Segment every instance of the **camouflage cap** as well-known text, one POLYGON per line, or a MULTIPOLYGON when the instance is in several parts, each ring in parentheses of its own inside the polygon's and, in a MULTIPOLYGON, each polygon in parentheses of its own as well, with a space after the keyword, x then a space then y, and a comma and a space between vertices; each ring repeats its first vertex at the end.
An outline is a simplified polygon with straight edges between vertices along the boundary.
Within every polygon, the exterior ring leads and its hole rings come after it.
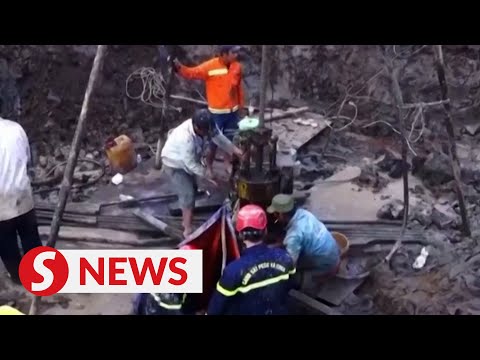
POLYGON ((277 194, 272 200, 272 201, 271 205, 267 208, 267 212, 270 213, 274 213, 276 212, 281 213, 287 213, 293 210, 295 202, 294 203, 294 199, 291 195, 285 194, 277 194))

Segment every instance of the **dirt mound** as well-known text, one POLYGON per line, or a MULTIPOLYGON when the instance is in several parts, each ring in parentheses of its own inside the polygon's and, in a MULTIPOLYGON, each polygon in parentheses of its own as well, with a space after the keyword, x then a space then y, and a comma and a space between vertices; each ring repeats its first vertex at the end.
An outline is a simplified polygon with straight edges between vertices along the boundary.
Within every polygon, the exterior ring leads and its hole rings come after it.
MULTIPOLYGON (((8 110, 7 116, 18 119, 27 128, 31 141, 53 143, 52 136, 55 143, 69 141, 80 110, 96 47, 92 45, 0 45, 0 97, 8 110)), ((307 101, 335 113, 347 91, 358 107, 358 122, 385 120, 393 123, 389 80, 381 71, 383 67, 382 52, 388 47, 356 45, 278 45, 271 48, 270 84, 268 96, 278 102, 307 101)), ((158 121, 160 111, 135 100, 129 99, 125 93, 125 81, 132 72, 141 67, 160 67, 159 46, 153 45, 114 45, 109 47, 101 79, 92 104, 87 143, 97 147, 103 136, 96 136, 101 123, 102 133, 112 135, 139 126, 149 131, 158 121)), ((478 46, 445 46, 445 60, 448 67, 447 80, 450 86, 453 109, 459 110, 459 115, 468 120, 475 114, 475 106, 469 110, 480 89, 480 74, 477 70, 478 46)), ((438 100, 439 92, 433 65, 433 56, 431 48, 421 49, 417 46, 395 46, 396 55, 421 50, 404 62, 405 68, 401 77, 401 84, 406 102, 438 100)), ((257 45, 246 45, 251 57, 245 63, 245 83, 248 97, 253 104, 258 103, 258 86, 261 48, 257 45)), ((210 57, 215 49, 213 45, 185 45, 178 56, 185 64, 195 64, 210 57)), ((203 93, 202 82, 187 82, 178 80, 181 89, 185 90, 187 84, 195 98, 201 99, 196 90, 203 93)), ((363 130, 372 133, 390 132, 389 128, 381 124, 363 130)), ((182 102, 181 107, 189 107, 182 102)))

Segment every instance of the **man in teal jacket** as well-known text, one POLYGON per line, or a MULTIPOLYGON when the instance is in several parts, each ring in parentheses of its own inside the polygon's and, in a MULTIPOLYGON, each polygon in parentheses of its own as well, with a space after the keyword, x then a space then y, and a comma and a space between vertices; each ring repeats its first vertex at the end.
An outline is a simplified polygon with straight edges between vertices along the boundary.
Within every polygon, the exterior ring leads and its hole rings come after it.
POLYGON ((340 249, 336 241, 330 232, 321 221, 308 211, 297 207, 292 196, 284 194, 279 194, 273 198, 270 206, 267 211, 275 215, 279 222, 286 227, 286 235, 284 239, 283 244, 295 263, 298 270, 312 270, 323 275, 335 273, 340 263, 340 249))

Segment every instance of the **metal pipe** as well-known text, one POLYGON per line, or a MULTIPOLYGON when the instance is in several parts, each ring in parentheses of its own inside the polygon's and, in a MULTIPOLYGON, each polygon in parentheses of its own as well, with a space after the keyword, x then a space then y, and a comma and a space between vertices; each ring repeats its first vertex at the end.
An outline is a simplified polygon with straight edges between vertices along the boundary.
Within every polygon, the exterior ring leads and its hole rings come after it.
POLYGON ((261 174, 263 169, 263 163, 264 155, 263 157, 264 151, 264 145, 262 144, 257 144, 255 150, 255 170, 257 174, 261 174))
POLYGON ((250 143, 249 150, 248 160, 249 162, 249 170, 251 165, 252 162, 255 163, 255 159, 256 149, 255 145, 250 143))
POLYGON ((269 163, 269 168, 270 172, 272 172, 276 171, 276 163, 277 151, 277 147, 278 137, 274 136, 270 139, 269 143, 270 147, 269 159, 270 159, 269 163))
POLYGON ((242 176, 248 176, 248 175, 250 171, 250 155, 251 157, 250 149, 250 145, 248 139, 242 139, 241 144, 241 149, 245 154, 241 161, 240 168, 242 176))
POLYGON ((267 78, 268 60, 267 56, 268 56, 268 45, 262 45, 262 54, 261 73, 261 77, 260 104, 259 123, 259 127, 263 127, 265 118, 266 97, 267 87, 267 78))

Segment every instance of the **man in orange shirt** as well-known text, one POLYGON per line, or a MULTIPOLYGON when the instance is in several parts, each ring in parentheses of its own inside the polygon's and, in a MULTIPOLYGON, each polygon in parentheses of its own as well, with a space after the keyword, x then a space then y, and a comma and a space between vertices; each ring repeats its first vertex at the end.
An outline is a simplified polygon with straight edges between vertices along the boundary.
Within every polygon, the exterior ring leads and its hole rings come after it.
MULTIPOLYGON (((233 136, 238 128, 238 123, 244 112, 244 93, 242 83, 242 66, 238 60, 238 56, 242 49, 241 46, 225 45, 220 47, 218 56, 204 62, 197 66, 192 67, 188 67, 182 64, 176 59, 174 62, 177 72, 183 77, 187 79, 195 79, 205 81, 207 101, 209 110, 217 127, 229 140, 233 140, 233 136)), ((216 150, 216 146, 212 143, 210 153, 207 159, 207 167, 211 172, 216 150)), ((224 158, 226 163, 231 164, 231 157, 225 153, 224 158)))

